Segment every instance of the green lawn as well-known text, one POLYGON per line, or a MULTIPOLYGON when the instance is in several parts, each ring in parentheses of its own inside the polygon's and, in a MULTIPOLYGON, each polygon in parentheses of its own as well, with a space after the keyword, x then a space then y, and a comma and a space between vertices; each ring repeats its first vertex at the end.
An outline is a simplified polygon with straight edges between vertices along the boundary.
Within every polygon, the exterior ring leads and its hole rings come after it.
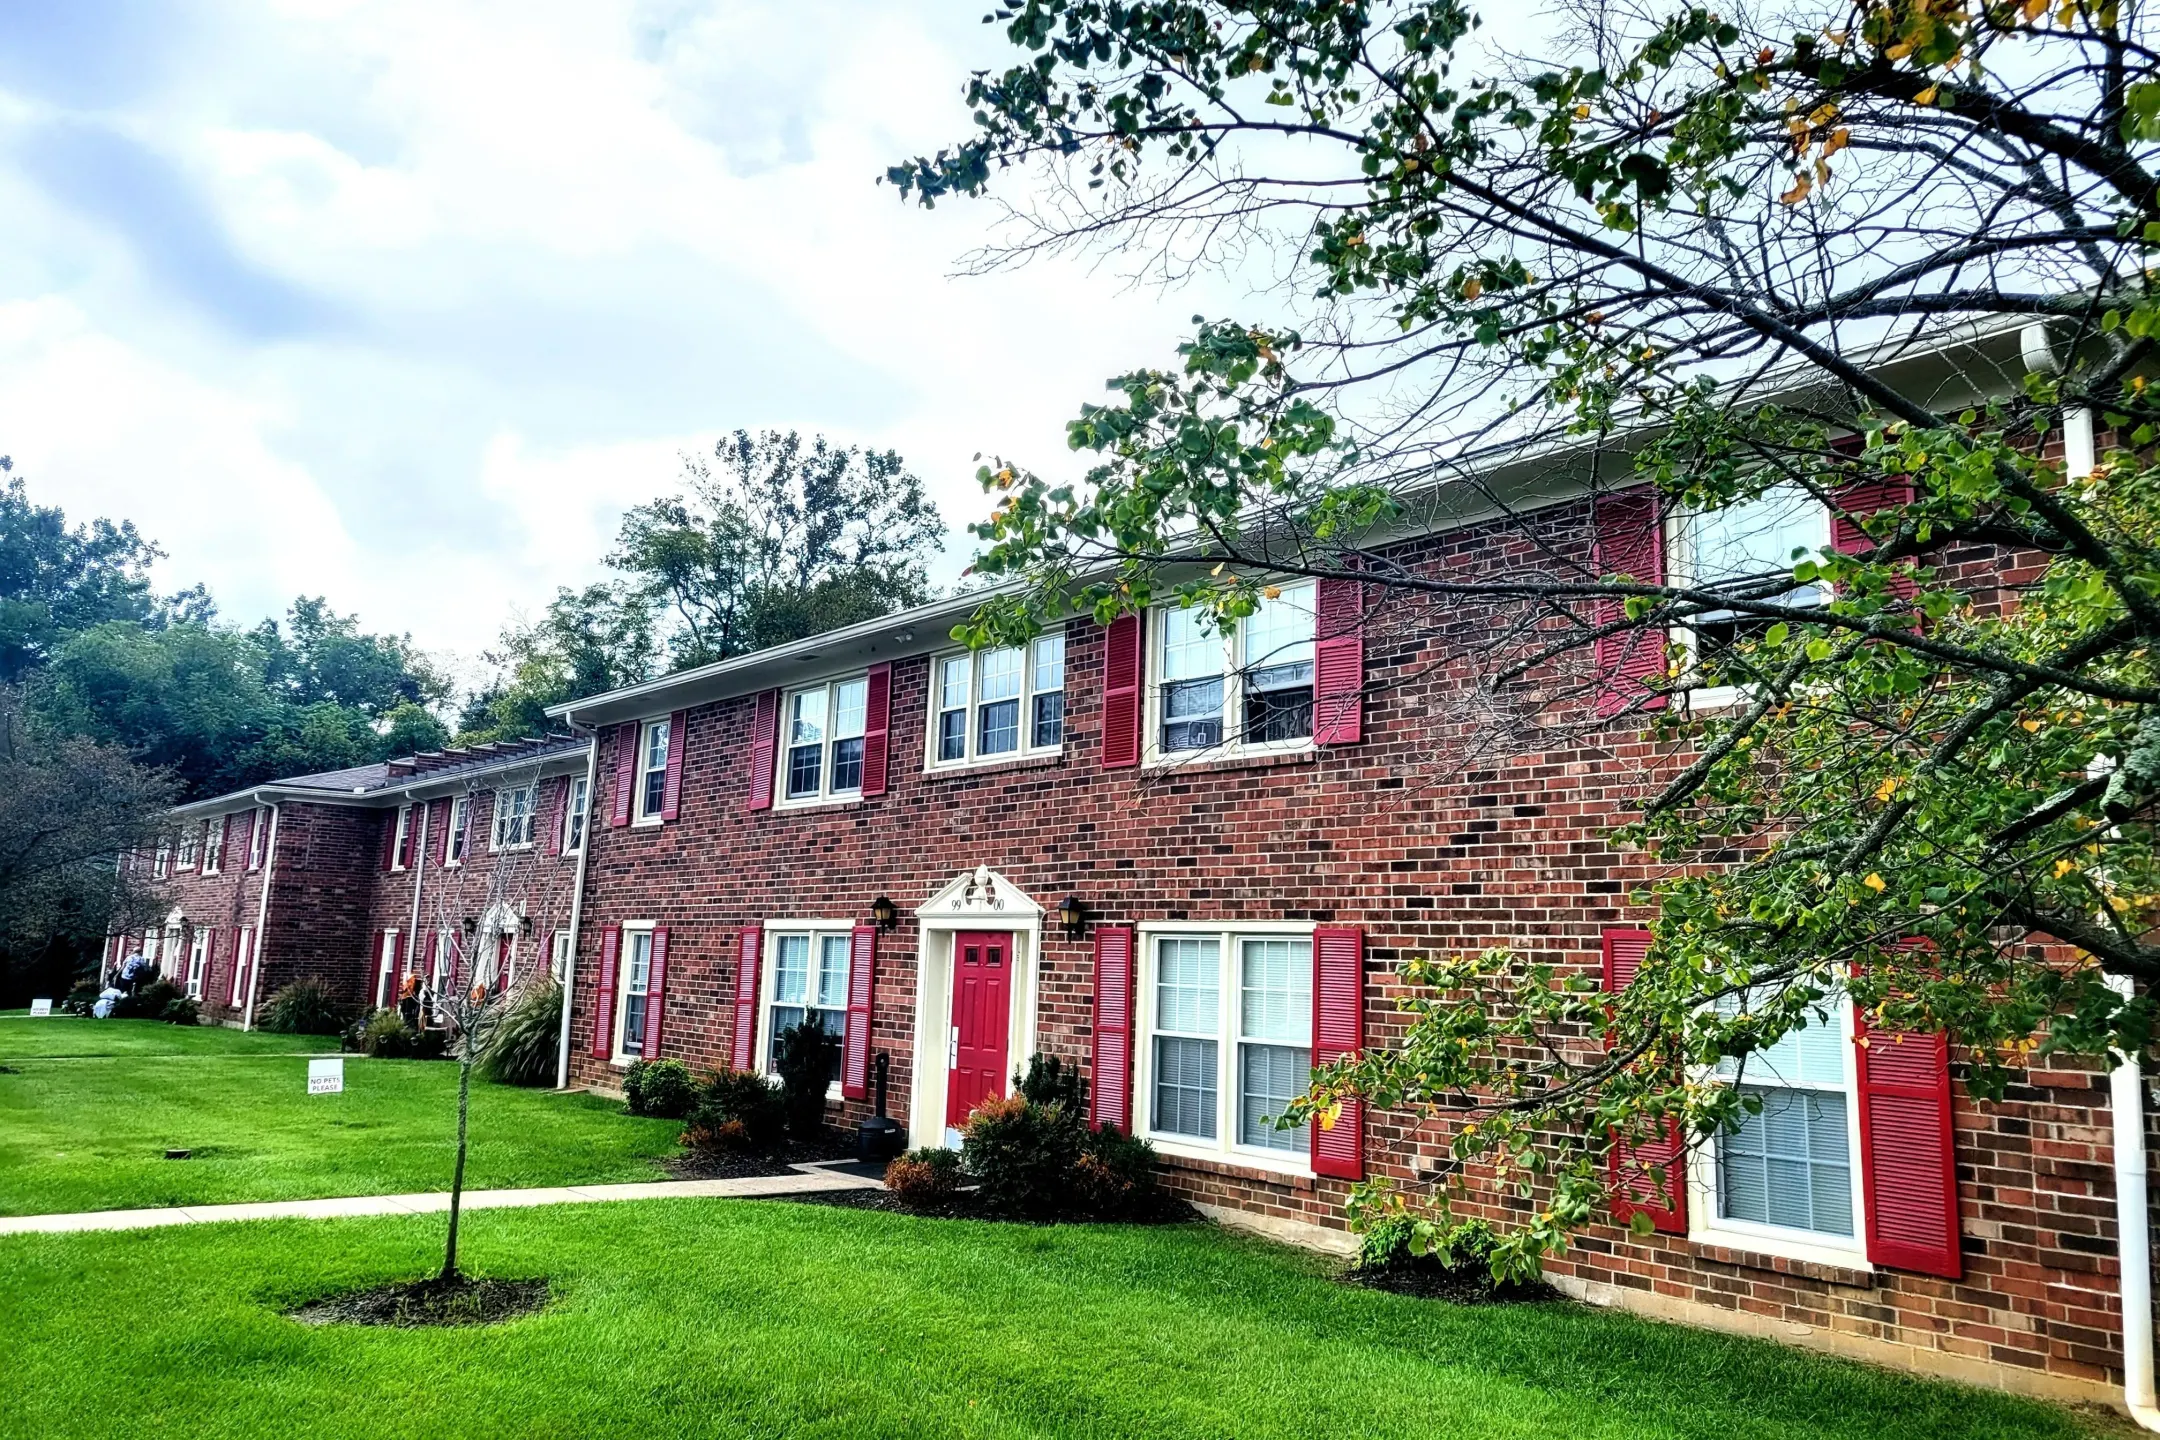
MULTIPOLYGON (((0 1098, 0 1215, 447 1190, 454 1156, 456 1068, 448 1063, 347 1059, 344 1094, 305 1094, 306 1054, 335 1050, 335 1041, 133 1021, 0 1019, 0 1098), (188 1161, 162 1159, 167 1148, 191 1149, 188 1161)), ((655 1158, 673 1153, 680 1123, 629 1118, 613 1100, 474 1084, 467 1183, 474 1188, 659 1179, 655 1158)))
POLYGON ((1573 1305, 1464 1308, 1349 1289, 1325 1279, 1323 1261, 1207 1228, 1033 1227, 921 1220, 795 1204, 688 1199, 476 1213, 466 1222, 469 1268, 506 1277, 551 1276, 558 1296, 548 1312, 508 1324, 453 1332, 301 1327, 278 1312, 321 1293, 422 1273, 439 1257, 441 1217, 237 1224, 118 1234, 0 1238, 0 1373, 10 1377, 0 1437, 187 1435, 197 1437, 971 1436, 1203 1437, 1626 1437, 2062 1440, 2091 1433, 2067 1411, 1573 1305))

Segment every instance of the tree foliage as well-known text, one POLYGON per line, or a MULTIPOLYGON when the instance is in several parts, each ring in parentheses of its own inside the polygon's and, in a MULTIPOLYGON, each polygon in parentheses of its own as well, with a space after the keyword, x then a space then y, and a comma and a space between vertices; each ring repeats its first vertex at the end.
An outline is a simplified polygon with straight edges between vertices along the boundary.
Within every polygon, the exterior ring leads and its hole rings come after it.
MULTIPOLYGON (((29 673, 46 662, 62 637, 110 620, 147 623, 158 613, 148 569, 161 553, 128 522, 115 523, 102 519, 70 527, 61 509, 33 504, 22 476, 10 474, 0 493, 0 685, 19 685, 29 673)), ((0 455, 0 473, 12 472, 12 459, 0 455)))
POLYGON ((561 587, 540 618, 505 628, 500 647, 485 657, 497 668, 496 682, 472 696, 460 716, 459 739, 462 744, 545 733, 550 727, 546 707, 643 681, 652 675, 657 651, 650 609, 618 584, 594 584, 577 591, 561 587))
MULTIPOLYGON (((1473 47, 1476 16, 1458 3, 1029 0, 996 12, 1022 60, 967 84, 974 134, 887 177, 920 202, 981 193, 1016 165, 1045 183, 1002 258, 1108 244, 1169 276, 1283 256, 1274 314, 1201 321, 1178 369, 1131 373, 1068 428, 1095 468, 1075 487, 994 463, 978 570, 1027 582, 979 611, 967 639, 1005 642, 1076 611, 1105 617, 1169 594, 1233 626, 1275 575, 1354 576, 1385 599, 1371 623, 1470 657, 1487 744, 1531 754, 1563 732, 1596 744, 1595 640, 1645 629, 1677 639, 1625 726, 1650 726, 1667 757, 1615 841, 1661 866, 1652 954, 1617 1002, 1586 976, 1505 951, 1414 959, 1406 1040, 1320 1072, 1300 1115, 1323 1117, 1347 1094, 1446 1116, 1458 1157, 1518 1186, 1527 1203, 1492 1252, 1495 1270, 1521 1272, 1606 1208, 1604 1152, 1678 1122, 1700 1144, 1756 1103, 1725 1077, 1845 994, 1877 1027, 1948 1030, 1971 1088, 1992 1096, 2033 1053, 2148 1050, 2160 899, 2150 812, 2160 788, 2160 471, 2154 465, 2152 250, 2160 246, 2160 63, 2138 10, 2077 0, 1866 0, 1723 15, 1685 6, 1571 5, 1556 62, 1529 63, 1473 47), (1792 499, 1834 511, 1857 540, 1784 552, 1765 570, 1666 578, 1613 573, 1534 514, 1539 477, 1648 486, 1687 535, 1749 507, 1792 499), (1516 530, 1515 561, 1480 576, 1403 565, 1382 538, 1479 510, 1516 530), (1988 334, 2040 321, 2027 361, 1963 391, 1913 355, 1956 339, 1970 371, 1988 334), (2073 475, 2055 445, 2084 413, 2122 443, 2073 475), (1978 585, 1942 563, 1949 553, 1994 558, 1978 585), (1733 644, 1687 643, 1713 622, 1738 623, 1733 644), (1738 702, 1709 712, 1686 698, 1729 685, 1738 702)), ((1368 1188, 1364 1214, 1399 1214, 1403 1198, 1368 1188)), ((1418 1221, 1443 1238, 1452 1223, 1445 1194, 1418 1221)))

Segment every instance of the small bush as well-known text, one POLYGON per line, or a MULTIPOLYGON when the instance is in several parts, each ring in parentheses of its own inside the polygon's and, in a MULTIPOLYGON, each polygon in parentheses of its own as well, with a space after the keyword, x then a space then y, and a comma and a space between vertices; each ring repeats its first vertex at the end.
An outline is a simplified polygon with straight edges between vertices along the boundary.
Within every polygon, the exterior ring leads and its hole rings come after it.
POLYGON ((201 1023, 198 1001, 182 994, 169 1001, 157 1017, 166 1023, 184 1026, 195 1026, 201 1023))
POLYGON ((779 1086, 767 1077, 746 1071, 721 1071, 710 1076, 684 1130, 684 1142, 695 1149, 739 1153, 769 1154, 779 1149, 786 1132, 786 1106, 779 1086))
POLYGON ((805 1020, 780 1032, 775 1038, 773 1056, 785 1096, 788 1129, 799 1138, 814 1138, 823 1128, 827 1093, 830 1087, 833 1057, 839 1043, 814 1022, 805 1020))
POLYGON ((445 1041, 442 1032, 411 1029, 397 1008, 385 1008, 374 1012, 354 1027, 347 1037, 350 1048, 375 1058, 394 1059, 440 1059, 444 1053, 445 1041))
POLYGON ((159 980, 138 987, 136 991, 116 1002, 112 1014, 115 1018, 132 1019, 161 1019, 169 1006, 177 999, 185 999, 184 992, 166 981, 159 980))
POLYGON ((73 987, 59 1006, 64 1013, 80 1016, 88 1016, 92 1014, 101 992, 95 983, 84 982, 73 987))
POLYGON ((309 976, 293 981, 274 994, 263 1008, 258 1022, 259 1028, 275 1033, 310 1035, 337 1035, 347 1028, 349 1009, 334 996, 327 984, 317 977, 309 976))
POLYGON ((1015 1093, 1030 1102, 1039 1105, 1062 1105, 1073 1115, 1085 1118, 1087 1111, 1087 1082, 1078 1065, 1067 1065, 1056 1056, 1039 1053, 1031 1056, 1025 1071, 1014 1077, 1015 1093))
POLYGON ((518 996, 499 1022, 478 1063, 482 1077, 498 1083, 526 1086, 552 1086, 557 1079, 563 998, 562 987, 552 979, 518 996))
POLYGON ((699 1102, 698 1088, 688 1067, 681 1060, 663 1059, 651 1062, 637 1060, 630 1065, 625 1077, 625 1092, 629 1114, 672 1119, 686 1118, 699 1102))
POLYGON ((1017 1096, 988 1098, 971 1113, 963 1130, 962 1165, 976 1181, 983 1206, 992 1214, 1021 1219, 1051 1219, 1067 1212, 1072 1202, 1071 1187, 1085 1138, 1085 1122, 1061 1105, 1037 1105, 1017 1096))
POLYGON ((1072 1181, 1073 1206, 1077 1214, 1094 1219, 1119 1219, 1142 1215, 1157 1202, 1157 1177, 1154 1150, 1149 1143, 1107 1126, 1085 1133, 1072 1181))
POLYGON ((961 1177, 961 1161, 958 1153, 945 1148, 927 1147, 909 1152, 896 1158, 888 1165, 884 1178, 888 1191, 901 1203, 912 1208, 934 1209, 950 1199, 957 1190, 961 1177))

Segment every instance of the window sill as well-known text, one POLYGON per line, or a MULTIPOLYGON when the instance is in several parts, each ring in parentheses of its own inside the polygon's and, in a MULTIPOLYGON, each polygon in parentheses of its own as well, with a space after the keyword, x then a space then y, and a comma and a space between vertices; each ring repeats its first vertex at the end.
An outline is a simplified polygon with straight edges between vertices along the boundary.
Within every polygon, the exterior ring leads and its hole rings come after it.
POLYGON ((1691 1254, 1706 1261, 1740 1268, 1785 1274, 1859 1288, 1873 1288, 1874 1272, 1863 1253, 1748 1232, 1710 1230, 1691 1232, 1687 1243, 1691 1254))
POLYGON ((1223 1152, 1186 1149, 1161 1136, 1142 1135, 1156 1150, 1161 1159, 1177 1168, 1229 1178, 1286 1186, 1303 1192, 1315 1189, 1315 1179, 1308 1167, 1274 1166, 1241 1156, 1235 1160, 1223 1158, 1223 1152))
POLYGON ((1318 746, 1306 746, 1297 749, 1260 751, 1224 752, 1199 751, 1186 758, 1155 753, 1145 759, 1143 769, 1149 772, 1174 772, 1179 770, 1222 771, 1315 765, 1319 757, 1318 746))
POLYGON ((1065 762, 1065 752, 1061 748, 1018 757, 936 764, 925 767, 922 773, 928 779, 968 778, 1014 771, 1060 766, 1065 762))
POLYGON ((776 799, 772 807, 775 813, 830 810, 859 807, 865 804, 865 799, 858 793, 822 798, 805 798, 796 800, 776 799))
POLYGON ((1685 707, 1690 713, 1718 712, 1740 708, 1755 698, 1750 691, 1738 686, 1707 686, 1685 692, 1685 707))

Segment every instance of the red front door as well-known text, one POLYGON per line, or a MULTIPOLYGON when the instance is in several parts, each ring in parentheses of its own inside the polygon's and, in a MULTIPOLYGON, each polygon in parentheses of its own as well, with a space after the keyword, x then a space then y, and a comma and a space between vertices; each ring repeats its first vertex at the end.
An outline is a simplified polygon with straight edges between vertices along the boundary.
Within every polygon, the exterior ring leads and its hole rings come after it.
POLYGON ((1011 933, 958 933, 954 935, 952 1061, 947 1080, 947 1124, 958 1129, 981 1100, 1005 1093, 1008 1052, 1010 976, 1012 952, 1011 933))

